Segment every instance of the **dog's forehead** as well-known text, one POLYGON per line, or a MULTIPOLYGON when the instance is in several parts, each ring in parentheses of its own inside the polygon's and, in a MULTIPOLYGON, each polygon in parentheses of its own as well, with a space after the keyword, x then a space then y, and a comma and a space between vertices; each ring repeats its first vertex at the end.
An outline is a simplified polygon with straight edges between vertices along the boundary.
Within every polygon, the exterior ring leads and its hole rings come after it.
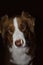
POLYGON ((27 18, 26 20, 20 17, 15 17, 10 19, 9 20, 9 24, 7 25, 12 26, 13 24, 14 27, 19 26, 22 24, 24 23, 22 22, 26 23, 25 22, 27 23, 27 18))
POLYGON ((13 19, 13 23, 15 27, 21 26, 19 25, 22 24, 22 19, 20 17, 16 17, 13 19))

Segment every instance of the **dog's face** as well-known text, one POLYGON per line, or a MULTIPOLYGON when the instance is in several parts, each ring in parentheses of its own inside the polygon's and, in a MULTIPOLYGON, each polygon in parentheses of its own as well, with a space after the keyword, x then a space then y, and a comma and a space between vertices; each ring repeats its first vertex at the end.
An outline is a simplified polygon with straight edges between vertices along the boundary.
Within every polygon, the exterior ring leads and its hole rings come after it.
POLYGON ((6 16, 2 18, 3 24, 2 35, 5 40, 5 44, 6 44, 8 48, 10 53, 12 54, 10 56, 12 57, 8 60, 12 63, 14 63, 20 65, 27 65, 32 59, 33 57, 31 56, 35 54, 33 54, 34 52, 33 53, 34 43, 34 18, 30 15, 26 15, 23 11, 21 16, 18 16, 13 18, 9 18, 6 16))

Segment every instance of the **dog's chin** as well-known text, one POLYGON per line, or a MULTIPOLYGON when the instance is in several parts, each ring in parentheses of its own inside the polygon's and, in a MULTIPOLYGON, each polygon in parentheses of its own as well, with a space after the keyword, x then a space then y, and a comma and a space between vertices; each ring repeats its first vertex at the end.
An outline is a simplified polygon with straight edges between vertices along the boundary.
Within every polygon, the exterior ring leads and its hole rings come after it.
POLYGON ((10 62, 14 64, 21 65, 26 65, 30 62, 31 58, 31 56, 26 54, 29 52, 29 48, 24 46, 25 47, 19 47, 21 48, 15 47, 13 44, 12 47, 9 48, 10 54, 11 52, 11 57, 10 62))

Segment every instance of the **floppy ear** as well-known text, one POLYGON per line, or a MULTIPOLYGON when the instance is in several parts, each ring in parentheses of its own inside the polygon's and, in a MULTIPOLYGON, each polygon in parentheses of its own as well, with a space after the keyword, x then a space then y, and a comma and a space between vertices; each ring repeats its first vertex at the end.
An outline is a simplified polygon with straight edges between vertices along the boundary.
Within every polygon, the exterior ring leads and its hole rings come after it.
POLYGON ((1 30, 0 31, 2 35, 3 38, 4 36, 4 35, 6 28, 7 27, 9 22, 8 21, 8 16, 6 15, 2 17, 1 20, 1 30))
POLYGON ((23 20, 26 20, 31 31, 32 32, 34 32, 35 21, 35 17, 34 19, 28 12, 25 12, 23 11, 21 16, 23 20))

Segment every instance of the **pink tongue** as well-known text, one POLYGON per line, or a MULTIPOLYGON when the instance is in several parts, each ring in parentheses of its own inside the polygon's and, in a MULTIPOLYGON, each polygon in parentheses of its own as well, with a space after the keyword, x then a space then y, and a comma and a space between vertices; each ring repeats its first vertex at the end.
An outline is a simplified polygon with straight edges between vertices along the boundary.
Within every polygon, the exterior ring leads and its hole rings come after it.
POLYGON ((14 44, 18 47, 21 47, 23 45, 21 44, 17 43, 19 44, 14 44))
POLYGON ((16 46, 20 47, 22 44, 21 45, 21 40, 17 40, 15 43, 16 46))

